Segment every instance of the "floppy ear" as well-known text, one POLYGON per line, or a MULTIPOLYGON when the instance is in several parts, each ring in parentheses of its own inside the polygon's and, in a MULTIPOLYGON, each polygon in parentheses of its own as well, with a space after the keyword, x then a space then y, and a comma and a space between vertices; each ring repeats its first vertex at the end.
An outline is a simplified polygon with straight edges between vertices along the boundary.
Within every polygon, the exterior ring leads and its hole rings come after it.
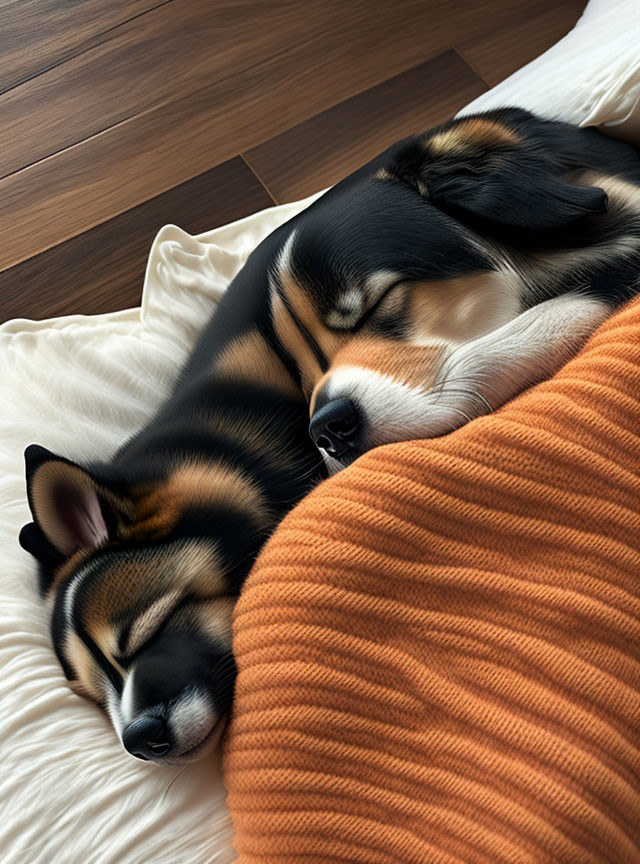
POLYGON ((111 539, 119 520, 132 514, 134 504, 119 490, 115 491, 97 480, 87 471, 69 460, 55 455, 43 447, 32 445, 25 450, 27 495, 34 522, 21 529, 20 544, 44 565, 54 567, 78 549, 95 549, 111 539))
POLYGON ((601 188, 574 186, 561 179, 562 170, 554 160, 554 143, 534 140, 536 132, 516 131, 498 120, 488 116, 462 118, 442 130, 414 140, 398 151, 396 163, 388 171, 409 182, 438 208, 464 219, 474 219, 520 229, 538 230, 560 228, 586 215, 606 212, 607 196, 601 188))

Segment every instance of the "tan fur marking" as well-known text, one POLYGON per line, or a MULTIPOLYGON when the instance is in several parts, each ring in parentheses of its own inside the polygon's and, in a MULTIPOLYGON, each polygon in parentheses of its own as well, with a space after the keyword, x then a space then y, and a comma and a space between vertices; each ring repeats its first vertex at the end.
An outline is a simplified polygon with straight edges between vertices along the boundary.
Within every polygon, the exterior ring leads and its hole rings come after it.
POLYGON ((98 703, 102 702, 102 694, 98 694, 97 690, 94 692, 85 686, 85 684, 79 679, 75 679, 67 682, 69 687, 74 693, 82 698, 98 703))
POLYGON ((296 364, 300 373, 302 388, 307 397, 312 392, 314 381, 318 379, 322 373, 321 369, 306 340, 291 317, 282 300, 274 291, 272 297, 272 309, 274 328, 278 337, 286 349, 290 353, 296 364))
POLYGON ((513 131, 499 123, 485 118, 474 118, 467 120, 463 120, 448 129, 438 133, 425 141, 425 147, 434 155, 458 155, 480 147, 505 146, 517 146, 521 141, 520 137, 513 131))
POLYGON ((125 671, 115 658, 117 653, 117 647, 116 634, 112 625, 105 620, 101 620, 99 624, 93 626, 90 630, 90 634, 96 644, 124 678, 125 671))
POLYGON ((141 556, 128 559, 118 560, 100 578, 90 585, 90 589, 85 596, 83 605, 80 611, 83 625, 95 640, 101 639, 103 650, 110 650, 104 632, 105 622, 117 619, 121 613, 140 604, 148 585, 156 583, 155 591, 162 586, 162 574, 154 572, 154 560, 141 556), (149 581, 153 572, 153 583, 149 581))
POLYGON ((241 471, 219 464, 193 464, 181 465, 165 481, 138 497, 136 520, 127 533, 127 538, 154 538, 165 536, 172 530, 189 507, 213 504, 232 507, 248 513, 261 528, 270 523, 270 513, 261 493, 241 471))
POLYGON ((187 591, 194 592, 201 596, 211 596, 225 591, 226 587, 223 576, 223 568, 218 551, 211 542, 190 542, 186 548, 176 552, 176 561, 173 565, 174 572, 171 578, 171 584, 178 585, 187 591))
POLYGON ((73 690, 79 695, 97 702, 102 701, 103 695, 98 685, 98 671, 88 650, 84 644, 74 632, 70 631, 66 633, 64 652, 66 658, 74 672, 77 680, 70 682, 73 690))
POLYGON ((55 570, 51 584, 48 590, 48 594, 56 590, 74 574, 91 553, 91 550, 83 549, 79 549, 59 567, 55 570))
POLYGON ((170 475, 167 487, 169 497, 182 502, 184 507, 190 504, 207 504, 214 503, 218 506, 227 506, 246 511, 261 523, 268 521, 268 511, 262 494, 249 478, 240 471, 222 464, 214 465, 191 464, 183 466, 170 475))
POLYGON ((257 330, 251 330, 231 343, 217 360, 214 367, 216 373, 236 381, 254 383, 290 395, 296 396, 300 393, 295 382, 271 348, 257 330))
MULTIPOLYGON (((436 380, 446 348, 445 344, 418 345, 371 337, 353 338, 335 357, 332 366, 334 370, 341 366, 353 366, 371 370, 411 386, 427 387, 436 380)), ((331 371, 321 380, 316 388, 316 395, 324 381, 331 375, 331 371)), ((315 397, 311 404, 311 413, 315 404, 315 397)))
POLYGON ((235 604, 235 598, 226 598, 218 598, 212 601, 198 604, 195 610, 195 614, 204 632, 230 649, 232 642, 232 616, 235 604))

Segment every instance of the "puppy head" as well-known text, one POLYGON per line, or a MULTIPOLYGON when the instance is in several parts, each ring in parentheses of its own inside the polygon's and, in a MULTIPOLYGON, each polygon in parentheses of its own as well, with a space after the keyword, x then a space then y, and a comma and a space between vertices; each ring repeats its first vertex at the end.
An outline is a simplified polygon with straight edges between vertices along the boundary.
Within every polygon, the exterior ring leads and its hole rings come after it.
POLYGON ((572 231, 577 220, 603 212, 607 197, 601 189, 571 185, 563 179, 573 166, 561 157, 563 135, 572 135, 571 127, 539 121, 524 112, 512 110, 463 119, 396 145, 323 196, 298 220, 271 273, 272 308, 277 335, 298 364, 311 411, 311 434, 331 470, 346 465, 367 448, 388 442, 443 434, 501 403, 495 393, 513 391, 497 378, 511 375, 510 362, 528 357, 527 344, 515 345, 512 334, 504 335, 503 349, 490 352, 496 363, 492 369, 478 353, 486 350, 486 342, 477 341, 514 320, 524 310, 524 287, 501 251, 504 244, 559 242, 565 230, 572 231))
POLYGON ((105 470, 89 471, 34 445, 26 451, 28 497, 34 521, 22 529, 20 543, 40 561, 41 590, 50 603, 53 644, 65 674, 74 689, 106 710, 124 747, 136 757, 157 762, 191 761, 211 749, 219 738, 231 702, 235 673, 231 647, 231 616, 235 598, 225 575, 228 569, 216 541, 189 525, 189 512, 198 503, 188 499, 185 469, 159 483, 133 487, 106 477, 105 470))

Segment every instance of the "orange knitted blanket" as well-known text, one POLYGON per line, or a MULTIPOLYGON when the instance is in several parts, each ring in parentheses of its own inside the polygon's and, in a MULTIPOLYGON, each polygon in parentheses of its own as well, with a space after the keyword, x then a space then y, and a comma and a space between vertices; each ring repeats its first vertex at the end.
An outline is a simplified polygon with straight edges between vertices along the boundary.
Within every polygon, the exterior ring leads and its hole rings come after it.
POLYGON ((604 324, 581 353, 558 374, 498 411, 440 439, 378 448, 318 488, 287 517, 261 555, 237 607, 235 637, 239 674, 235 712, 225 752, 226 779, 241 864, 351 862, 386 864, 639 864, 640 855, 640 304, 637 300, 604 324))

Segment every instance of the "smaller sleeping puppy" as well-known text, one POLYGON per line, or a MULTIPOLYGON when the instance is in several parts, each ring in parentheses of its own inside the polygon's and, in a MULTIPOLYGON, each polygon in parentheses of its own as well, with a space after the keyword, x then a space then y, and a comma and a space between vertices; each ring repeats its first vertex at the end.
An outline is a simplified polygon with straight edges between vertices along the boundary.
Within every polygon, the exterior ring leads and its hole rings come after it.
POLYGON ((241 586, 259 550, 281 517, 324 475, 322 461, 308 434, 308 412, 293 365, 272 331, 266 282, 267 267, 280 247, 276 236, 261 245, 234 281, 160 412, 109 460, 83 466, 35 444, 26 449, 27 494, 34 521, 22 529, 20 543, 40 564, 40 590, 50 605, 53 648, 73 689, 105 709, 125 749, 137 758, 163 764, 190 761, 207 753, 218 741, 230 708, 236 672, 231 647, 231 614, 241 586))

